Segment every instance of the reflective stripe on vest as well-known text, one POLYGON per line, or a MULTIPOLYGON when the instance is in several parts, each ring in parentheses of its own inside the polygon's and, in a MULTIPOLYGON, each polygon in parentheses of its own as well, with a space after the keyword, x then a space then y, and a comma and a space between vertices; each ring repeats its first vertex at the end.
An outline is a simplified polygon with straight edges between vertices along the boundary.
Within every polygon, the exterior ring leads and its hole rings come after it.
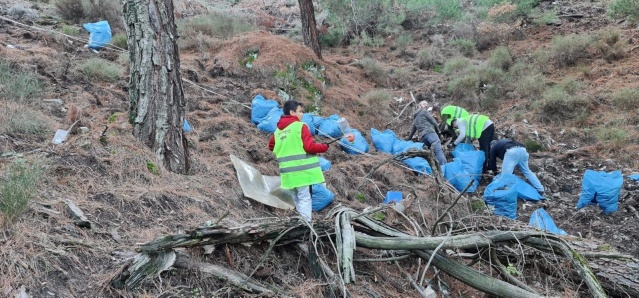
POLYGON ((478 138, 480 137, 483 130, 484 123, 489 119, 487 116, 476 114, 471 114, 473 115, 469 115, 467 122, 467 131, 466 135, 472 138, 478 138))
POLYGON ((297 121, 290 124, 282 130, 278 129, 274 133, 275 145, 273 150, 279 164, 281 183, 282 189, 290 189, 324 182, 324 177, 321 171, 318 156, 306 153, 304 149, 302 137, 302 129, 305 123, 297 121))

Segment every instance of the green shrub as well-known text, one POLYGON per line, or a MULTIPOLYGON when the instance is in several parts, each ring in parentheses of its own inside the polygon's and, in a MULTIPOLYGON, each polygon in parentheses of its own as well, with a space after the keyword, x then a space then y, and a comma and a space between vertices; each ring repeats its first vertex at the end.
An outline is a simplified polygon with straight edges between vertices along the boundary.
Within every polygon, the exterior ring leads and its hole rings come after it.
POLYGON ((544 75, 540 73, 535 73, 537 74, 526 75, 522 77, 514 83, 514 89, 521 97, 526 98, 530 98, 534 100, 539 99, 542 94, 546 88, 546 79, 544 75))
POLYGON ((621 39, 621 33, 616 30, 610 31, 606 30, 601 32, 597 36, 597 41, 595 45, 598 51, 607 62, 611 62, 625 57, 626 53, 625 48, 626 42, 621 39))
POLYGON ((392 87, 402 88, 406 87, 409 81, 411 76, 411 72, 410 69, 404 67, 400 67, 400 68, 393 69, 391 73, 391 78, 393 83, 392 87))
POLYGON ((411 35, 407 33, 405 34, 399 35, 394 41, 394 46, 398 48, 399 50, 404 51, 405 51, 408 46, 413 43, 413 40, 411 35))
POLYGON ((58 0, 54 2, 57 13, 65 20, 71 21, 75 23, 79 23, 81 21, 86 17, 82 0, 58 0))
POLYGON ((84 19, 91 22, 95 22, 99 20, 104 20, 108 21, 110 26, 112 30, 116 28, 120 29, 124 29, 123 18, 124 13, 123 8, 119 0, 83 0, 84 11, 86 18, 84 19))
POLYGON ((437 66, 443 64, 445 59, 444 55, 438 47, 428 47, 428 48, 420 50, 417 55, 417 63, 420 69, 432 69, 437 66))
POLYGON ((580 58, 587 57, 588 53, 588 48, 592 42, 592 37, 588 35, 571 34, 566 36, 559 36, 553 37, 551 47, 549 51, 549 54, 554 63, 559 66, 570 66, 575 64, 580 58))
POLYGON ((466 57, 473 57, 475 54, 477 50, 476 49, 476 45, 474 41, 467 39, 455 39, 450 42, 450 45, 454 47, 460 54, 466 57))
POLYGON ((90 58, 79 65, 78 68, 85 76, 91 80, 113 82, 117 80, 122 77, 122 70, 121 66, 104 59, 98 58, 90 58))
POLYGON ((543 72, 548 72, 550 66, 549 63, 551 59, 551 57, 548 50, 542 49, 537 49, 530 55, 535 66, 535 67, 543 72))
POLYGON ((570 95, 576 95, 578 91, 579 91, 583 88, 583 84, 571 77, 569 77, 564 79, 557 85, 563 90, 570 95))
POLYGON ((471 63, 469 59, 468 59, 464 57, 457 56, 459 57, 454 57, 445 62, 443 69, 444 74, 449 75, 449 76, 464 70, 465 69, 470 66, 471 63))
POLYGON ((79 27, 71 25, 63 25, 62 29, 61 27, 61 32, 64 34, 73 36, 77 36, 80 35, 81 31, 81 30, 79 27))
POLYGON ((507 47, 497 47, 492 53, 488 60, 488 64, 492 67, 500 69, 505 71, 509 69, 513 62, 512 56, 511 56, 510 52, 507 47))
POLYGON ((155 175, 160 175, 160 171, 158 167, 152 162, 151 161, 147 161, 146 163, 147 169, 149 172, 155 175))
POLYGON ((42 85, 39 79, 33 74, 26 72, 17 70, 13 68, 7 63, 4 60, 0 59, 0 98, 11 101, 30 103, 38 96, 42 89, 42 85))
POLYGON ((327 47, 334 47, 338 46, 342 44, 345 38, 345 35, 343 31, 338 28, 329 28, 329 29, 326 33, 322 34, 319 35, 319 41, 322 46, 327 47))
POLYGON ((23 161, 15 161, 8 168, 5 179, 0 182, 0 211, 3 216, 3 224, 6 225, 15 221, 29 208, 29 201, 31 197, 37 190, 42 172, 42 169, 37 165, 29 165, 23 161))
POLYGON ((50 125, 45 116, 38 112, 33 110, 26 106, 19 104, 15 105, 3 105, 0 109, 2 115, 0 115, 0 131, 7 134, 16 135, 26 134, 29 135, 42 135, 50 131, 50 125))
POLYGON ((629 133, 625 130, 620 128, 604 126, 605 127, 599 127, 594 130, 594 135, 597 140, 601 142, 606 143, 606 146, 610 149, 619 149, 625 146, 629 139, 629 133))
POLYGON ((631 21, 636 21, 639 16, 639 1, 635 0, 613 0, 609 3, 607 12, 609 17, 614 18, 626 18, 631 21))
POLYGON ((370 58, 362 58, 359 62, 363 69, 366 77, 377 84, 381 86, 385 86, 388 82, 388 75, 386 71, 380 66, 378 62, 370 58))
POLYGON ((629 111, 629 110, 633 110, 639 108, 639 88, 629 88, 625 89, 621 89, 614 92, 611 96, 612 103, 617 107, 621 109, 629 111))
POLYGON ((385 104, 387 104, 392 98, 392 94, 385 90, 381 89, 375 89, 368 92, 362 96, 362 100, 369 104, 371 106, 379 106, 385 104))
POLYGON ((535 152, 542 151, 543 149, 542 145, 539 143, 535 141, 530 139, 526 139, 525 141, 524 139, 524 145, 527 151, 530 152, 535 152))
POLYGON ((256 26, 255 23, 249 15, 244 14, 221 11, 203 15, 199 15, 191 18, 180 19, 176 21, 177 26, 180 36, 196 35, 200 32, 205 35, 226 39, 230 38, 240 33, 256 30, 256 26))
POLYGON ((553 9, 552 10, 548 10, 542 13, 540 10, 533 10, 534 12, 538 11, 537 15, 533 18, 533 23, 537 24, 538 25, 550 25, 555 24, 560 21, 560 20, 557 14, 557 10, 553 9))
POLYGON ((588 115, 589 101, 585 98, 567 93, 564 89, 559 86, 555 86, 550 88, 543 93, 542 100, 540 104, 540 117, 542 121, 547 122, 563 123, 564 121, 577 119, 588 115))
POLYGON ((122 49, 128 49, 127 35, 122 33, 118 33, 114 35, 113 35, 111 40, 111 44, 122 49))

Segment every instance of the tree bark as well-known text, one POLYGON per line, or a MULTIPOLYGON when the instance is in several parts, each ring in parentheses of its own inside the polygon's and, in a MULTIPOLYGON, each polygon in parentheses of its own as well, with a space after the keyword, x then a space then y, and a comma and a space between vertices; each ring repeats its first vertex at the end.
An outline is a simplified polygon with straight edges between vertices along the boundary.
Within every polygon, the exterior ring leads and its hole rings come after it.
POLYGON ((300 8, 300 12, 302 25, 302 33, 305 45, 313 50, 316 55, 318 59, 322 60, 321 48, 319 43, 318 34, 313 4, 312 0, 298 0, 300 8))
POLYGON ((180 74, 180 61, 176 40, 178 36, 174 19, 174 10, 172 0, 126 0, 124 7, 127 28, 128 44, 130 59, 130 73, 129 96, 130 100, 129 119, 133 127, 133 135, 152 149, 156 155, 170 171, 182 174, 188 173, 189 167, 189 157, 186 139, 183 131, 186 103, 183 92, 182 81, 180 74))

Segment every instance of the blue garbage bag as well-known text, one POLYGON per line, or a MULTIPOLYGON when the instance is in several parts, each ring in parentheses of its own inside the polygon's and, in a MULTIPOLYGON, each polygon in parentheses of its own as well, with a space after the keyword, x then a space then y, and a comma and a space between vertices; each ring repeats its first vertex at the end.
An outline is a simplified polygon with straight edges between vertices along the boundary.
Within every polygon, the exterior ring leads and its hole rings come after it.
POLYGON ((541 229, 557 235, 569 235, 563 230, 558 228, 553 220, 547 212, 543 208, 539 208, 532 213, 529 221, 529 225, 533 227, 541 229))
MULTIPOLYGON (((428 174, 432 174, 432 169, 428 163, 424 158, 420 157, 412 157, 414 158, 409 158, 402 161, 405 164, 410 168, 414 170, 418 175, 428 174)), ((412 148, 423 150, 423 143, 419 142, 408 141, 399 139, 393 144, 393 154, 396 155, 407 151, 412 148)))
POLYGON ((317 212, 323 209, 327 206, 334 201, 335 195, 322 184, 313 184, 312 187, 311 200, 312 198, 312 210, 317 212))
POLYGON ((502 174, 495 177, 491 183, 485 189, 483 196, 486 205, 494 207, 494 214, 507 217, 515 220, 517 216, 517 190, 516 186, 517 182, 517 177, 512 174, 502 174))
POLYGON ((468 188, 467 192, 473 192, 478 188, 479 182, 474 178, 472 174, 468 173, 461 159, 457 158, 453 158, 453 161, 449 162, 442 166, 442 171, 444 176, 457 190, 461 192, 465 189, 467 185, 473 181, 473 184, 468 188))
POLYGON ((536 189, 524 180, 519 177, 517 177, 517 197, 520 199, 527 201, 538 201, 545 198, 536 190, 536 189))
POLYGON ((392 130, 388 129, 383 132, 381 132, 374 128, 371 128, 370 135, 372 144, 376 150, 382 152, 386 153, 393 154, 393 146, 398 139, 396 135, 392 130))
POLYGON ((258 129, 265 132, 270 133, 274 133, 277 128, 277 124, 279 120, 283 114, 283 110, 281 108, 275 107, 274 106, 257 126, 258 129))
POLYGON ((591 204, 598 204, 605 214, 617 211, 618 209, 618 201, 620 192, 623 182, 623 178, 620 170, 609 172, 589 170, 588 168, 583 176, 582 185, 582 191, 579 199, 577 203, 577 208, 580 209, 591 204))
POLYGON ((399 191, 387 191, 387 193, 384 202, 383 200, 383 204, 388 204, 394 202, 400 202, 402 199, 403 194, 399 191))
POLYGON ((339 142, 341 147, 344 152, 351 154, 355 154, 368 153, 370 147, 365 138, 361 133, 361 132, 355 129, 351 129, 345 133, 351 133, 354 135, 354 139, 352 143, 347 140, 343 137, 339 142))
POLYGON ((264 98, 260 93, 253 98, 251 105, 251 122, 257 126, 267 115, 271 109, 278 107, 278 102, 274 100, 268 100, 264 98))
POLYGON ((334 114, 322 120, 317 128, 318 128, 318 135, 323 136, 329 136, 333 138, 338 138, 342 136, 342 133, 337 122, 339 118, 338 114, 334 114))
POLYGON ((419 150, 423 150, 423 148, 424 144, 420 142, 407 141, 402 139, 397 139, 397 141, 393 144, 392 153, 394 155, 405 152, 412 148, 418 149, 419 150))
POLYGON ((332 163, 328 160, 320 156, 321 157, 318 157, 321 170, 322 171, 326 171, 330 169, 332 165, 332 163))
POLYGON ((627 177, 633 180, 638 181, 639 181, 639 174, 630 174, 632 175, 628 175, 627 177))
POLYGON ((191 127, 187 120, 185 118, 184 120, 183 127, 183 131, 187 133, 190 133, 191 129, 191 127))
POLYGON ((457 145, 456 145, 454 149, 451 153, 453 156, 454 157, 458 157, 459 153, 466 152, 470 152, 477 151, 477 150, 474 146, 474 145, 467 143, 461 143, 457 145))
POLYGON ((90 33, 88 47, 92 49, 98 50, 107 45, 111 40, 112 35, 110 26, 107 21, 101 21, 94 23, 86 23, 82 26, 90 33))
POLYGON ((317 133, 314 123, 314 116, 312 115, 313 114, 305 113, 302 118, 302 121, 307 124, 308 127, 311 134, 312 135, 316 135, 317 133))

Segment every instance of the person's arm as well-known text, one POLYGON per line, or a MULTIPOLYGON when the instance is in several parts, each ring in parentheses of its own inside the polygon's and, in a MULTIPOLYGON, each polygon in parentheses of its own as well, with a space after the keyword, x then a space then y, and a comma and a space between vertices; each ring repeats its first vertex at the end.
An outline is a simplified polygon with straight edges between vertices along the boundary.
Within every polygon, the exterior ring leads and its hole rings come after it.
POLYGON ((326 152, 328 150, 329 146, 328 144, 318 143, 315 142, 309 129, 307 125, 305 123, 302 128, 302 132, 301 135, 303 143, 303 147, 306 152, 310 154, 314 154, 326 152))
POLYGON ((464 121, 460 119, 458 119, 457 122, 456 121, 459 130, 459 134, 454 142, 454 145, 457 145, 464 141, 464 140, 466 136, 466 121, 464 121))
POLYGON ((426 114, 427 120, 433 127, 438 136, 441 134, 439 129, 439 125, 432 115, 429 113, 426 114))
POLYGON ((415 125, 413 125, 410 133, 407 140, 410 140, 408 141, 412 140, 413 137, 416 131, 416 129, 415 125))
POLYGON ((274 135, 272 135, 269 141, 268 146, 269 150, 272 151, 274 150, 275 142, 275 140, 274 135))

